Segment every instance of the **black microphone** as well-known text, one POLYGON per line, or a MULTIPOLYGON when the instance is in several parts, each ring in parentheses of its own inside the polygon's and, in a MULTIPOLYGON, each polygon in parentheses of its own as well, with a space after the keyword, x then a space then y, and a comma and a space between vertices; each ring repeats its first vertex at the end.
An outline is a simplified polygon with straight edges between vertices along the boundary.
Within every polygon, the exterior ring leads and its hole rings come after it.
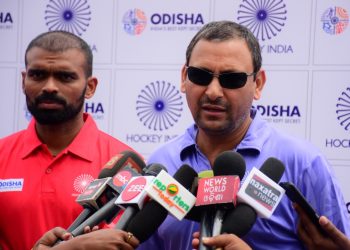
MULTIPOLYGON (((168 210, 164 207, 154 200, 150 200, 150 201, 146 203, 142 210, 137 213, 128 224, 126 231, 131 232, 141 243, 147 240, 157 229, 163 222, 166 218, 168 214, 168 210)), ((173 178, 178 181, 181 185, 187 189, 190 189, 194 180, 197 175, 196 171, 186 164, 181 166, 174 175, 173 178)))
MULTIPOLYGON (((243 203, 239 203, 234 210, 227 212, 224 218, 223 225, 222 223, 221 233, 231 233, 235 234, 240 237, 242 237, 248 233, 251 229, 255 222, 257 217, 256 207, 249 204, 243 203)), ((268 177, 273 181, 277 183, 279 182, 284 172, 285 168, 284 164, 276 158, 270 157, 263 164, 260 168, 260 171, 268 177)), ((248 179, 245 181, 249 181, 248 179)))
POLYGON ((271 157, 267 159, 260 168, 260 171, 270 178, 270 179, 276 183, 278 183, 284 174, 285 168, 284 164, 279 160, 277 158, 271 157))
POLYGON ((105 205, 107 201, 114 197, 116 193, 120 193, 123 187, 130 178, 137 173, 141 172, 145 165, 144 161, 134 151, 124 151, 115 155, 104 165, 97 179, 90 183, 82 194, 78 196, 76 200, 84 209, 80 214, 67 229, 68 232, 71 232, 79 226, 84 221, 104 205, 105 205), (113 185, 108 185, 109 180, 105 177, 113 177, 113 185), (125 168, 124 175, 122 170, 125 168))
POLYGON ((151 164, 144 170, 142 176, 135 177, 130 180, 127 185, 119 196, 115 204, 116 204, 123 208, 124 210, 123 214, 119 219, 115 227, 116 229, 125 230, 128 224, 135 214, 142 209, 144 205, 149 199, 145 190, 145 188, 162 170, 167 171, 163 165, 159 164, 151 164))
POLYGON ((248 233, 251 229, 255 222, 257 217, 257 213, 256 212, 251 206, 244 203, 240 203, 234 208, 236 209, 231 210, 226 213, 222 224, 221 231, 222 235, 224 233, 234 234, 238 236, 238 237, 242 237, 248 233))

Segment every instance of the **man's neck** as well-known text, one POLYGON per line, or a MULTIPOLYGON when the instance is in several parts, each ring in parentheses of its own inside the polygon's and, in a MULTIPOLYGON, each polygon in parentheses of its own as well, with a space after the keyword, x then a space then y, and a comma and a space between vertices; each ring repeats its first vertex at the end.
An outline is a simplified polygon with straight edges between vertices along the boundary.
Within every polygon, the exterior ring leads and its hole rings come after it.
POLYGON ((36 131, 39 138, 44 144, 46 144, 49 150, 53 156, 57 155, 69 145, 77 135, 84 124, 83 115, 79 114, 73 119, 69 121, 60 124, 48 125, 43 125, 36 122, 36 131))
POLYGON ((243 139, 251 123, 252 119, 249 117, 241 126, 240 128, 236 130, 229 133, 221 134, 209 134, 199 128, 196 140, 198 146, 203 154, 207 157, 212 167, 217 156, 221 153, 228 150, 232 150, 238 146, 238 145, 243 139))

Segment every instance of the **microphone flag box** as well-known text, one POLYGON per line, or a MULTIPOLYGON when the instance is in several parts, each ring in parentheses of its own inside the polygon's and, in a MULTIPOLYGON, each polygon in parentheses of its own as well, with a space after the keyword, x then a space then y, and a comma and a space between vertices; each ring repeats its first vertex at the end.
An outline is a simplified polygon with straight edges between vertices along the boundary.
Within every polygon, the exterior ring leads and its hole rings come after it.
POLYGON ((132 177, 129 181, 124 189, 118 197, 115 203, 115 204, 120 206, 121 208, 125 209, 125 205, 129 204, 133 204, 139 208, 141 210, 148 196, 146 190, 145 192, 145 187, 151 184, 152 180, 156 177, 152 176, 139 176, 137 177, 132 177))
POLYGON ((136 176, 140 176, 140 174, 134 170, 135 169, 129 166, 125 166, 125 167, 118 171, 117 174, 114 175, 112 180, 111 183, 112 183, 115 190, 119 193, 121 193, 124 189, 131 178, 136 176))
POLYGON ((93 180, 86 188, 83 193, 78 196, 76 200, 76 202, 80 204, 81 205, 87 204, 87 203, 98 209, 99 207, 96 201, 104 191, 107 187, 107 183, 111 180, 111 177, 105 177, 107 178, 97 179, 93 180))
POLYGON ((191 210, 195 203, 196 197, 165 171, 163 170, 155 177, 150 185, 146 187, 146 191, 150 197, 156 201, 160 204, 166 209, 175 217, 179 220, 182 220, 187 213, 191 210))
POLYGON ((254 167, 250 172, 248 176, 242 185, 237 195, 238 201, 244 203, 251 205, 262 218, 268 218, 271 216, 284 195, 285 191, 281 186, 276 183, 271 179, 256 168, 254 167))
POLYGON ((240 181, 239 176, 233 176, 226 175, 228 176, 216 176, 208 178, 202 178, 198 180, 197 198, 195 205, 198 206, 215 204, 230 203, 236 205, 236 195, 238 191, 240 185, 240 181))

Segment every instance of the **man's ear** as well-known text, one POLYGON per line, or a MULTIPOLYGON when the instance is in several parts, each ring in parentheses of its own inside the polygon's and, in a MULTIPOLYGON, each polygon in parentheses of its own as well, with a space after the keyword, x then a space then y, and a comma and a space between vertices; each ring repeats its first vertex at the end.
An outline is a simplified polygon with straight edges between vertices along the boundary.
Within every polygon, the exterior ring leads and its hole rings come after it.
POLYGON ((187 77, 187 72, 186 65, 183 65, 181 72, 181 78, 180 91, 183 93, 187 92, 186 91, 185 84, 187 77))
POLYGON ((92 76, 90 76, 87 80, 87 86, 85 96, 86 99, 90 99, 94 94, 96 90, 98 83, 98 81, 96 77, 92 76))
POLYGON ((22 71, 21 73, 22 77, 22 91, 24 94, 25 90, 25 85, 26 71, 22 71))
POLYGON ((256 79, 255 81, 256 83, 254 96, 254 100, 259 100, 261 98, 261 94, 265 84, 266 80, 266 75, 264 70, 262 68, 256 75, 256 79))

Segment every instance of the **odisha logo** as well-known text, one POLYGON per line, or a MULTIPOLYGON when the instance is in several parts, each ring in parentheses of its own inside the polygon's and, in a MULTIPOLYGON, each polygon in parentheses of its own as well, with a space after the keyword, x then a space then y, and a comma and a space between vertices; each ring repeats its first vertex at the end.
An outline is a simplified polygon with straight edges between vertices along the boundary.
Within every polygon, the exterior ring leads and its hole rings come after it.
POLYGON ((75 178, 73 185, 74 186, 74 190, 78 193, 83 193, 86 188, 94 179, 91 175, 85 174, 83 174, 75 178))
POLYGON ((150 129, 162 131, 171 127, 177 122, 181 115, 183 103, 182 98, 179 91, 172 85, 163 81, 156 81, 156 83, 153 82, 145 87, 138 96, 136 107, 137 115, 142 123, 150 129))
POLYGON ((240 24, 244 25, 252 31, 258 39, 264 41, 267 39, 271 39, 272 37, 277 35, 277 32, 281 32, 281 27, 285 26, 284 21, 287 19, 286 16, 287 11, 285 10, 286 6, 282 0, 243 0, 243 2, 239 7, 237 20, 238 20, 240 24))
POLYGON ((50 31, 53 30, 63 30, 81 36, 83 31, 84 33, 89 25, 89 21, 91 20, 91 14, 90 7, 87 2, 87 0, 79 1, 81 0, 68 0, 64 1, 50 0, 49 4, 47 4, 45 14, 46 25, 48 26, 50 31))
POLYGON ((345 30, 348 25, 349 21, 349 16, 346 10, 340 7, 329 7, 323 14, 321 18, 322 24, 323 22, 323 30, 327 33, 332 35, 341 33, 345 30))
POLYGON ((350 87, 349 87, 346 89, 347 90, 342 92, 341 97, 338 98, 338 101, 336 105, 337 111, 336 109, 337 118, 340 122, 341 126, 342 126, 346 129, 344 130, 349 130, 350 126, 350 87))
POLYGON ((123 27, 126 32, 131 35, 140 35, 145 28, 147 23, 146 17, 143 11, 139 9, 130 9, 124 14, 122 22, 123 22, 123 27))

